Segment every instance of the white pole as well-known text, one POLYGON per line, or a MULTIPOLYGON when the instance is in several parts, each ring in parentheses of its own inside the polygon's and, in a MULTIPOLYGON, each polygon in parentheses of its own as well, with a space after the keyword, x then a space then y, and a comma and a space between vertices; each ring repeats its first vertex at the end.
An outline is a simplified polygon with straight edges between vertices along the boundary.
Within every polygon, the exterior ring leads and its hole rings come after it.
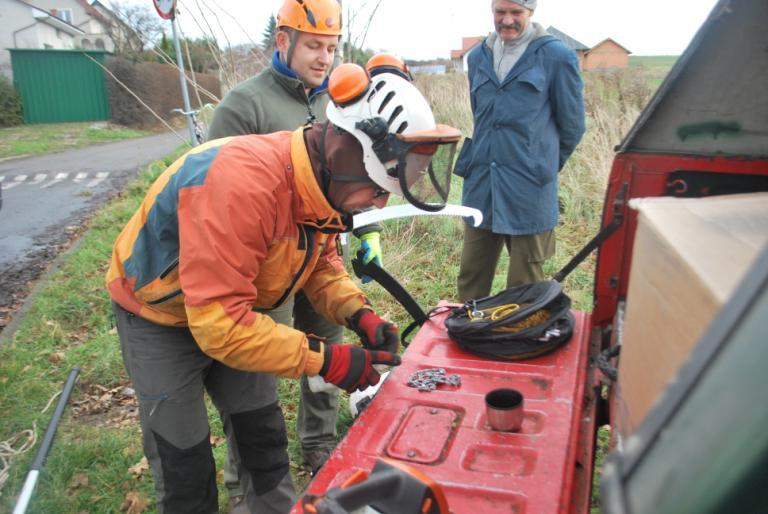
POLYGON ((28 474, 22 490, 20 494, 12 514, 24 514, 28 505, 37 482, 39 474, 39 470, 31 470, 28 474))
POLYGON ((184 70, 184 66, 177 29, 175 14, 172 20, 172 28, 177 64, 179 70, 182 95, 185 113, 187 113, 187 120, 190 137, 190 143, 192 147, 197 146, 198 142, 195 136, 195 129, 192 115, 184 70))
POLYGON ((34 459, 15 507, 12 514, 24 514, 32 495, 41 469, 52 446, 56 430, 60 421, 65 407, 74 387, 75 381, 81 369, 75 366, 70 372, 64 386, 63 390, 47 428, 40 446, 34 459))

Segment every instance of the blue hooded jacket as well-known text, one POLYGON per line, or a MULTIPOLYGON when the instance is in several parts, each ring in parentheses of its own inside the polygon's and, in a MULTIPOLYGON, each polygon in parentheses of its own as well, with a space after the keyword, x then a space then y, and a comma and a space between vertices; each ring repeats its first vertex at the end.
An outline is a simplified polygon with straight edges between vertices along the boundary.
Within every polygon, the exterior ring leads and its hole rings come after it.
POLYGON ((462 204, 482 210, 484 217, 481 228, 497 233, 515 235, 537 234, 553 229, 558 222, 558 173, 573 151, 585 131, 585 120, 582 83, 577 56, 559 40, 540 29, 542 34, 531 42, 523 54, 501 83, 493 67, 493 54, 487 40, 472 50, 468 58, 468 70, 471 104, 474 120, 473 138, 466 138, 455 167, 455 173, 464 178, 462 204))

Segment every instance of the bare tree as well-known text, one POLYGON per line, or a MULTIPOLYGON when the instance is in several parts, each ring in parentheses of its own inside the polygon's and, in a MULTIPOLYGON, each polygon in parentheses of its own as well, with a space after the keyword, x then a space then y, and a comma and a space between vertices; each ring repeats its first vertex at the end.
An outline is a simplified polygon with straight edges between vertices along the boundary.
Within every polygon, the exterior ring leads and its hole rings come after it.
POLYGON ((218 52, 214 52, 219 65, 219 75, 225 91, 259 71, 270 62, 269 53, 262 50, 259 44, 254 40, 252 31, 243 26, 240 19, 229 12, 215 0, 178 0, 182 10, 182 17, 210 40, 215 40, 221 42, 218 52), (248 43, 233 45, 229 38, 238 34, 226 30, 221 19, 228 19, 240 32, 239 36, 244 36, 248 43))
POLYGON ((363 0, 360 4, 358 8, 354 9, 347 4, 344 22, 346 27, 343 45, 344 59, 345 62, 351 62, 357 60, 357 57, 364 53, 364 47, 369 29, 381 4, 382 0, 363 0))
POLYGON ((121 4, 117 2, 110 2, 110 11, 109 22, 106 28, 107 34, 115 45, 115 54, 134 59, 145 50, 153 45, 163 34, 163 21, 148 4, 121 4))

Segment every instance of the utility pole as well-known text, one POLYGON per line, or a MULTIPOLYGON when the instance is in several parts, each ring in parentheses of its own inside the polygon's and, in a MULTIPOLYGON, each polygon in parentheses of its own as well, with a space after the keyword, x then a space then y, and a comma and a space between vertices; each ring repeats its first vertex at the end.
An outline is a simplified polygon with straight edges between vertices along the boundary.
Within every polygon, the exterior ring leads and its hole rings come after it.
POLYGON ((190 136, 190 144, 194 147, 198 144, 195 132, 194 114, 191 109, 188 92, 183 60, 178 34, 176 18, 176 0, 153 0, 154 7, 161 18, 172 21, 172 31, 175 49, 177 66, 179 71, 184 113, 187 118, 188 129, 190 136))
POLYGON ((199 145, 195 134, 194 115, 191 108, 185 74, 183 59, 181 51, 177 28, 177 22, 175 16, 171 19, 177 66, 179 70, 182 95, 185 115, 186 115, 191 144, 193 147, 199 145))

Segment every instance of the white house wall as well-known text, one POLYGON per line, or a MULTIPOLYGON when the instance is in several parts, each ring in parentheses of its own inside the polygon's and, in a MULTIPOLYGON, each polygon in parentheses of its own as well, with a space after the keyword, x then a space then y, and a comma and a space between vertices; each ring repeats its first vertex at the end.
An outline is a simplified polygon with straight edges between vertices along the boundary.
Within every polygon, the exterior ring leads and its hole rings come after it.
MULTIPOLYGON (((0 0, 0 38, 0 72, 12 78, 10 54, 6 49, 15 47, 17 46, 14 40, 14 31, 21 29, 26 26, 34 25, 35 21, 32 15, 32 9, 14 0, 0 0)), ((24 38, 35 38, 36 36, 33 30, 31 34, 24 34, 24 38)), ((16 33, 16 40, 21 36, 16 33)))
POLYGON ((114 51, 114 46, 108 36, 106 35, 104 27, 101 22, 88 14, 84 7, 74 0, 24 0, 29 3, 46 11, 68 9, 72 10, 72 20, 71 24, 87 33, 76 40, 77 45, 90 49, 103 49, 109 51, 114 51))
POLYGON ((53 10, 69 9, 72 13, 72 19, 70 23, 75 26, 78 26, 90 18, 86 13, 84 8, 79 3, 74 0, 24 0, 24 1, 41 9, 49 12, 53 10))
POLYGON ((78 42, 72 35, 47 24, 42 20, 35 18, 35 12, 39 15, 40 11, 15 0, 0 0, 0 72, 12 79, 11 58, 8 48, 29 48, 42 49, 46 48, 59 49, 72 49, 76 47, 78 42))
POLYGON ((44 23, 37 23, 37 34, 38 46, 30 48, 67 49, 74 49, 76 46, 76 42, 73 36, 44 23))

